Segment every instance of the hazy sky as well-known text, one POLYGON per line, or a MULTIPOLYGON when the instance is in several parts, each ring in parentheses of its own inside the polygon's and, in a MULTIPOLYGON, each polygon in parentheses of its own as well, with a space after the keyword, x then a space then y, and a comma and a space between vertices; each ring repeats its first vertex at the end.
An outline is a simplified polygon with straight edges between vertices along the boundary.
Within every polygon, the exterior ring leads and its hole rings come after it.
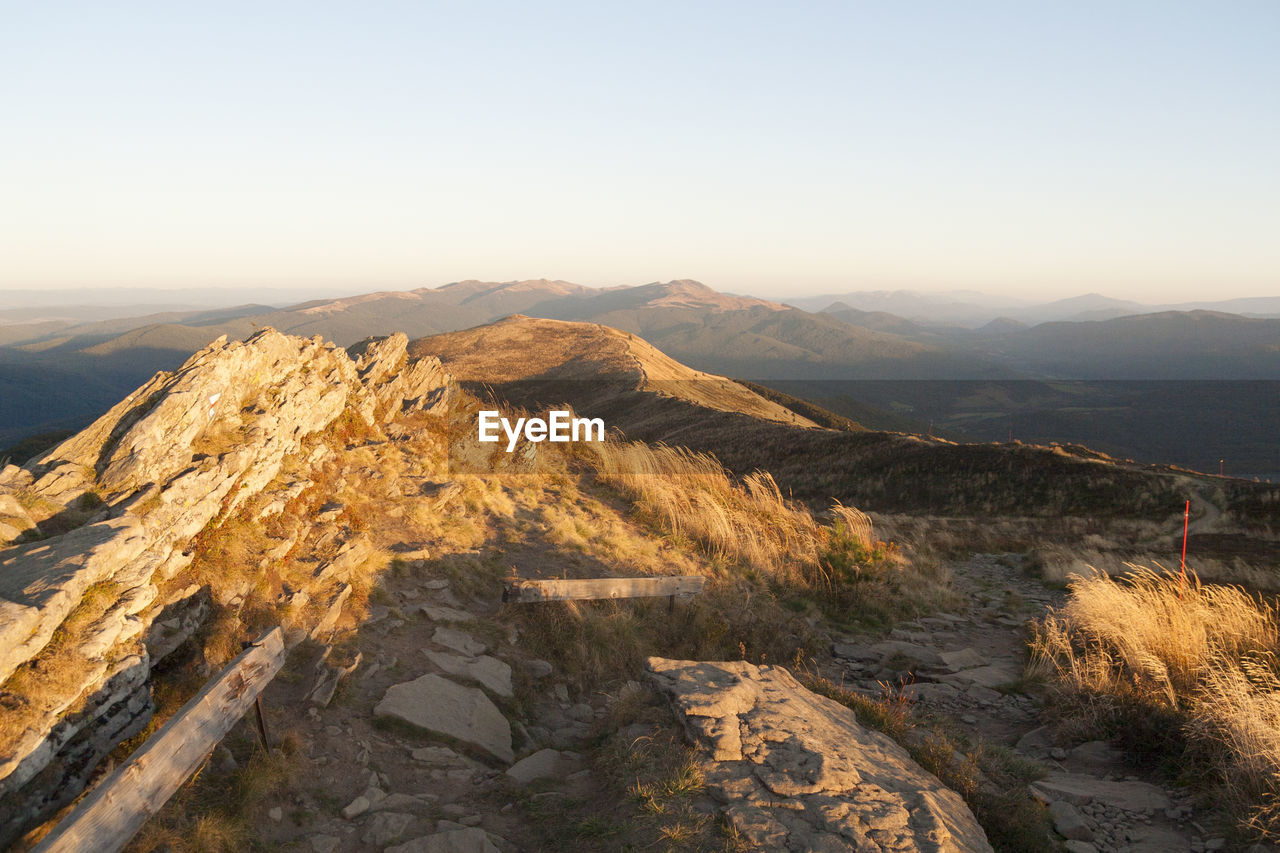
POLYGON ((363 289, 433 285, 456 279, 561 278, 600 286, 694 277, 722 290, 776 294, 906 287, 1062 296, 1091 291, 1158 302, 1280 293, 1280 1, 1120 2, 666 2, 625 3, 221 2, 211 3, 0 2, 0 287, 353 284, 363 289))

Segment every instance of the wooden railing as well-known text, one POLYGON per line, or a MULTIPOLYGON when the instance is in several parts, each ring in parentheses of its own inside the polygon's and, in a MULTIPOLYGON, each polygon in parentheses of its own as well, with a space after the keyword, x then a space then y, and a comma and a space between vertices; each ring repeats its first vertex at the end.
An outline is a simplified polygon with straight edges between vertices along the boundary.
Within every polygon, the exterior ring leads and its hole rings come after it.
MULTIPOLYGON (((35 849, 35 853, 72 853, 76 851, 117 851, 123 848, 148 818, 155 814, 173 794, 202 764, 208 754, 247 711, 284 663, 285 653, 282 630, 277 627, 262 636, 225 668, 145 742, 143 746, 95 787, 35 849)), ((260 732, 265 735, 259 715, 260 732)))

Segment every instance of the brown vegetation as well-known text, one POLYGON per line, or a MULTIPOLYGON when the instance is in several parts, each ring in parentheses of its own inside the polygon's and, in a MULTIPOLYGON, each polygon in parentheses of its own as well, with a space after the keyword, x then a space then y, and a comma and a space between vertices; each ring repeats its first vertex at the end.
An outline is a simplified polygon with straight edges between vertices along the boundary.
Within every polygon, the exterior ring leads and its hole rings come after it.
POLYGON ((1189 767, 1207 769, 1219 781, 1218 791, 1239 816, 1241 828, 1272 841, 1280 839, 1280 666, 1275 654, 1280 642, 1280 621, 1273 606, 1237 587, 1202 584, 1192 572, 1183 583, 1181 576, 1132 565, 1132 573, 1118 580, 1101 575, 1074 580, 1070 600, 1060 611, 1050 613, 1039 626, 1033 645, 1035 670, 1054 677, 1067 723, 1083 735, 1123 737, 1131 749, 1157 759, 1174 759, 1184 773, 1189 767))

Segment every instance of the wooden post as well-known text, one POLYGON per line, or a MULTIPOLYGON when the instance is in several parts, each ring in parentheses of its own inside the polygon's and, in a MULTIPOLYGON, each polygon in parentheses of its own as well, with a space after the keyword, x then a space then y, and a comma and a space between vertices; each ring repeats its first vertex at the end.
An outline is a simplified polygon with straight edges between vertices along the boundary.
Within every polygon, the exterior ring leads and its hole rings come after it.
POLYGON ((583 600, 646 597, 687 597, 700 593, 705 583, 705 576, 665 576, 661 577, 528 580, 513 579, 506 582, 503 594, 503 602, 522 603, 559 600, 583 600))
POLYGON ((161 727, 138 751, 106 778, 35 848, 35 853, 72 853, 79 851, 117 851, 123 848, 148 818, 158 812, 173 793, 200 767, 206 756, 241 717, 283 665, 285 654, 282 630, 276 626, 235 659, 161 727))
POLYGON ((1181 571, 1179 597, 1181 599, 1183 590, 1186 584, 1186 555, 1187 541, 1189 526, 1189 510, 1190 502, 1188 498, 1184 512, 1184 536, 1182 546, 1181 571))
POLYGON ((261 698, 260 695, 254 698, 254 706, 258 733, 260 742, 265 752, 270 753, 270 745, 266 726, 261 704, 261 698))

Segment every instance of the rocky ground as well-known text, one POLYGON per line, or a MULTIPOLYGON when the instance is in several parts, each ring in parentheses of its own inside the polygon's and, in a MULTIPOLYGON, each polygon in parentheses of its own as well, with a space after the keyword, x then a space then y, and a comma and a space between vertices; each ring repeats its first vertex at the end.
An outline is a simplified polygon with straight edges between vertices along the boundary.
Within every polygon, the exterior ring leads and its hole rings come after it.
POLYGON ((897 626, 886 641, 852 636, 832 646, 847 687, 880 697, 887 687, 910 698, 920 711, 950 720, 962 731, 992 743, 1012 746, 1017 753, 1044 763, 1045 776, 1033 786, 1036 796, 1049 806, 1055 826, 1073 852, 1110 851, 1133 853, 1221 850, 1227 847, 1224 815, 1198 809, 1190 792, 1136 773, 1119 751, 1102 741, 1056 744, 1049 728, 1040 724, 1043 691, 1021 679, 1027 657, 1025 624, 1065 599, 1065 591, 1047 586, 1023 569, 1019 555, 977 555, 953 565, 957 586, 969 606, 897 626))
MULTIPOLYGON (((354 850, 425 851, 531 849, 530 805, 586 799, 603 784, 587 756, 595 723, 606 716, 619 694, 577 695, 549 663, 522 655, 518 637, 496 627, 497 599, 459 595, 447 580, 387 579, 387 605, 376 605, 361 632, 362 661, 328 706, 313 702, 297 725, 310 769, 301 788, 281 796, 258 828, 264 839, 319 853, 354 850), (511 700, 521 679, 533 686, 534 703, 519 707, 511 700)), ((843 672, 846 686, 880 697, 887 683, 916 703, 918 711, 950 720, 957 729, 1043 763, 1045 774, 1032 788, 1048 808, 1066 850, 1144 852, 1226 850, 1226 825, 1221 815, 1198 809, 1190 792, 1138 774, 1107 743, 1056 744, 1040 721, 1041 691, 1023 680, 1025 622, 1064 597, 1025 573, 1014 555, 978 555, 953 566, 969 607, 900 625, 889 638, 849 637, 834 644, 833 667, 843 672)), ((867 768, 888 766, 892 742, 858 727, 859 737, 879 740, 860 770, 847 770, 843 756, 857 737, 814 734, 812 701, 834 705, 798 687, 784 669, 727 663, 734 672, 689 674, 690 663, 655 660, 653 682, 680 710, 691 734, 715 760, 703 809, 724 812, 743 838, 770 849, 844 849, 838 821, 867 784, 885 801, 884 816, 861 829, 880 828, 876 849, 983 849, 956 824, 930 837, 921 808, 904 809, 894 801, 893 786, 867 768), (761 731, 790 729, 789 741, 761 750, 751 719, 761 731), (808 797, 829 805, 835 789, 843 790, 844 811, 805 806, 808 797), (738 715, 739 726, 716 727, 726 708, 738 715)), ((266 696, 272 705, 291 705, 310 685, 277 683, 266 696)), ((969 814, 962 804, 949 803, 948 814, 969 814)), ((899 748, 894 760, 915 767, 899 748)), ((911 785, 913 798, 928 786, 911 785)), ((633 682, 622 691, 645 689, 633 682)))

